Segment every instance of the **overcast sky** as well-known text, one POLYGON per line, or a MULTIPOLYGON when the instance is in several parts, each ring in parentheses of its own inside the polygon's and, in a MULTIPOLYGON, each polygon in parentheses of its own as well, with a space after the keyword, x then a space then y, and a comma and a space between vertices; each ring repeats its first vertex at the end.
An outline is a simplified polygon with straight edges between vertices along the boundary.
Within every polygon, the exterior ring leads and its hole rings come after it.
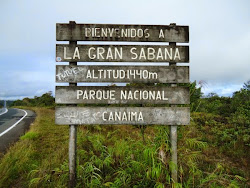
POLYGON ((130 0, 81 0, 77 1, 71 0, 43 0, 39 1, 23 0, 0 0, 0 99, 13 99, 38 96, 48 91, 54 91, 55 85, 55 53, 56 35, 56 23, 67 23, 71 21, 82 23, 137 24, 145 24, 168 25, 173 22, 179 25, 189 25, 190 29, 190 67, 191 81, 204 81, 208 84, 202 89, 204 93, 214 92, 224 96, 230 96, 234 91, 238 90, 242 87, 243 83, 250 79, 250 0, 203 0, 130 0))

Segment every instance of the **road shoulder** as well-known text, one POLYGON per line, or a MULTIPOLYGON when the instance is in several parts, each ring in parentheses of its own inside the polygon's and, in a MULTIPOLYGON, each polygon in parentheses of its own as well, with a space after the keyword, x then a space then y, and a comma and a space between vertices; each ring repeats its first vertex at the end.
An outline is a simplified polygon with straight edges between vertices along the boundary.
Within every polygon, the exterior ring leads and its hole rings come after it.
MULTIPOLYGON (((25 108, 25 110, 27 113, 27 115, 17 124, 10 130, 0 137, 0 153, 2 154, 6 153, 6 152, 10 146, 20 139, 21 136, 24 135, 27 130, 29 130, 30 125, 33 123, 36 117, 36 113, 30 110, 26 110, 25 108)), ((19 118, 20 120, 23 116, 19 118)), ((22 109, 18 109, 16 110, 20 110, 22 109)))

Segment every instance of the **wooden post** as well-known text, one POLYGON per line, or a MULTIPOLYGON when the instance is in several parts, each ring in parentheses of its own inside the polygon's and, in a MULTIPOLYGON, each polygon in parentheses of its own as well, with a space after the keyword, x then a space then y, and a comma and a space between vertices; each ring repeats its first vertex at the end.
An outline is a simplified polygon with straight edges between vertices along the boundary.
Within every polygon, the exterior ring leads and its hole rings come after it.
MULTIPOLYGON (((170 128, 170 133, 171 151, 171 159, 173 166, 172 164, 171 173, 172 180, 176 183, 178 182, 178 177, 177 173, 178 169, 177 162, 177 125, 171 125, 170 128)), ((170 62, 169 65, 172 66, 176 67, 176 62, 170 62)), ((170 46, 176 46, 176 42, 169 42, 170 46)), ((171 87, 175 87, 178 85, 176 84, 171 84, 171 87)), ((176 23, 172 23, 169 25, 174 26, 176 25, 176 23)), ((175 107, 178 105, 171 105, 171 106, 175 107)))
MULTIPOLYGON (((74 188, 76 185, 77 174, 76 173, 76 159, 77 155, 76 151, 77 143, 77 125, 69 125, 69 188, 74 188)), ((72 46, 76 46, 77 42, 75 41, 69 41, 69 45, 72 46)), ((69 23, 73 28, 76 23, 74 21, 70 21, 69 23)), ((77 62, 69 62, 69 65, 77 65, 77 62)), ((69 86, 77 86, 77 83, 69 83, 69 86)), ((69 105, 72 106, 78 106, 76 105, 69 105)))
POLYGON ((69 186, 70 188, 74 188, 76 184, 76 144, 77 136, 76 138, 77 132, 77 125, 69 125, 69 157, 69 186))

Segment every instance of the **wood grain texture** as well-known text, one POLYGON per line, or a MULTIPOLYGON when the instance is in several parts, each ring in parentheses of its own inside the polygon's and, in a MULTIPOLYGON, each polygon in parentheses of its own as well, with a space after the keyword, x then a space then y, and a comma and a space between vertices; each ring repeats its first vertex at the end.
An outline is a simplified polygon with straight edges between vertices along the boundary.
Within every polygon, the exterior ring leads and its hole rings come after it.
POLYGON ((72 25, 65 23, 56 23, 56 40, 59 41, 113 41, 148 42, 170 42, 189 43, 189 26, 157 25, 126 25, 104 24, 76 24, 72 25), (164 37, 160 36, 160 31, 163 30, 164 37))
POLYGON ((149 86, 131 87, 127 86, 123 87, 124 86, 56 86, 55 99, 56 104, 190 104, 189 97, 189 87, 175 87, 175 88, 163 86, 159 87, 149 86))
POLYGON ((152 125, 156 124, 163 125, 188 125, 190 122, 190 109, 187 107, 56 107, 55 116, 55 123, 59 125, 75 124, 84 125, 91 125, 95 124, 108 125, 125 125, 123 124, 132 125, 152 125))
POLYGON ((60 83, 67 82, 75 83, 78 82, 111 82, 120 83, 118 82, 125 83, 189 83, 189 66, 179 66, 175 67, 165 66, 94 66, 80 65, 76 66, 60 65, 56 65, 56 82, 60 83))
POLYGON ((67 44, 56 44, 56 60, 59 62, 69 62, 67 61, 74 62, 168 62, 172 61, 185 63, 189 63, 189 46, 177 46, 173 47, 166 45, 77 45, 73 47, 67 44))

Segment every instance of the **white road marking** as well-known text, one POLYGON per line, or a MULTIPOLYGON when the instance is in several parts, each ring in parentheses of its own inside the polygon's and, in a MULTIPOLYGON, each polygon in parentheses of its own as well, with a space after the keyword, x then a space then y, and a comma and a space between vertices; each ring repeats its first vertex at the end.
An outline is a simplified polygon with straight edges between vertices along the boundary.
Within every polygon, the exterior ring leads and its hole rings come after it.
POLYGON ((0 132, 0 137, 7 133, 9 131, 13 128, 26 117, 28 113, 24 110, 20 109, 17 109, 22 111, 25 112, 25 115, 19 120, 14 124, 3 132, 1 134, 0 132))
POLYGON ((8 112, 8 110, 9 109, 5 108, 5 111, 1 113, 0 114, 1 115, 2 115, 8 112))

